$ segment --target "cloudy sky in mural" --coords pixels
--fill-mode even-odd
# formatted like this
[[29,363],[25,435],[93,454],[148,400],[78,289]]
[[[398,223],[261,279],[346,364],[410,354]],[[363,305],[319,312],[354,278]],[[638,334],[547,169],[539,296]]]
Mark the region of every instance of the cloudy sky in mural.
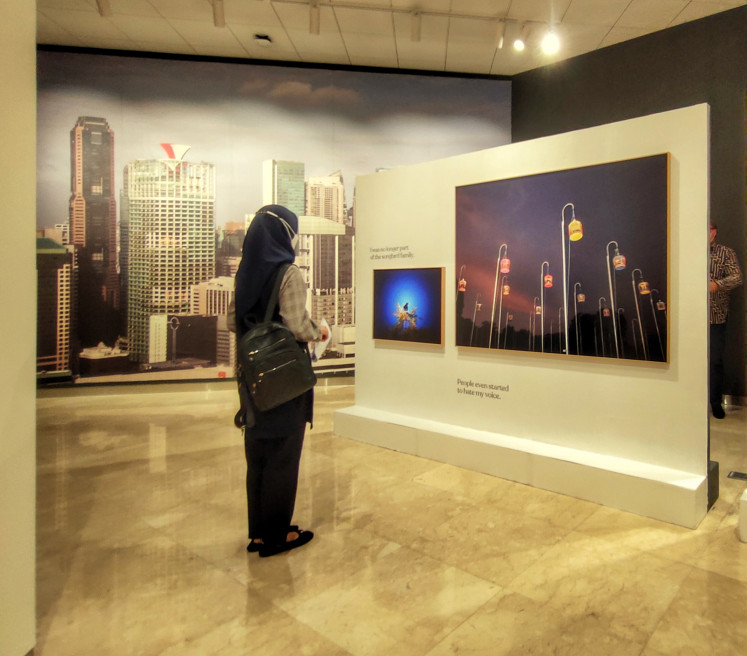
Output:
[[350,205],[356,176],[373,173],[378,169],[402,166],[510,143],[510,83],[489,79],[395,74],[279,66],[40,51],[38,61],[38,225],[43,228],[66,220],[70,189],[70,131],[80,115],[105,118],[114,132],[116,187],[119,194],[124,166],[135,159],[163,159],[162,142],[190,145],[185,159],[216,164],[217,188],[216,211],[218,224],[241,220],[260,206],[262,161],[272,159],[304,162],[306,176],[325,176],[341,169]]

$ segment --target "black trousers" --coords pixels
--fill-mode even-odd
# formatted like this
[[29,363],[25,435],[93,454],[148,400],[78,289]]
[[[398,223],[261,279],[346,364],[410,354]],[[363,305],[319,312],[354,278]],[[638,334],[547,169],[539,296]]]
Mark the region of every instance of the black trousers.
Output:
[[724,381],[724,353],[726,338],[726,324],[710,324],[710,343],[709,366],[709,400],[712,405],[721,405],[722,401]]
[[305,430],[305,421],[285,436],[266,439],[261,439],[251,436],[251,429],[245,430],[245,452],[247,464],[246,488],[247,494],[249,539],[261,539],[267,544],[276,544],[284,542],[293,516],[297,489],[300,460]]

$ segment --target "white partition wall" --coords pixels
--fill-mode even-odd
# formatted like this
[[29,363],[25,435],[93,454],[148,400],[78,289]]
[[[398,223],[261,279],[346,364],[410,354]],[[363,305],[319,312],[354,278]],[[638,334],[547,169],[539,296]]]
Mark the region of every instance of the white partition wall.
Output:
[[[698,106],[370,175],[357,180],[356,208],[357,336],[355,406],[337,412],[334,431],[344,436],[442,461],[690,527],[696,527],[707,510],[708,168],[708,106]],[[669,152],[669,362],[665,364],[512,351],[456,347],[455,187],[643,157]],[[436,346],[372,340],[374,268],[445,267],[445,345]]]

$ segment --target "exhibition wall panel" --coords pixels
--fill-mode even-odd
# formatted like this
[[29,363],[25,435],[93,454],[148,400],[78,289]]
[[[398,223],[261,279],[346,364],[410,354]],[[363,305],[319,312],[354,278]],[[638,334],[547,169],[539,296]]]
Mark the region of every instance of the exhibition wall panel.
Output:
[[[334,429],[345,435],[593,500],[694,527],[706,512],[707,431],[707,304],[708,106],[697,106],[384,172],[358,179],[357,310],[360,327],[372,326],[374,268],[446,267],[444,345],[377,342],[361,328],[358,335],[356,405],[337,414]],[[669,153],[669,359],[668,363],[457,347],[455,326],[458,278],[468,279],[469,263],[455,262],[455,189],[460,186],[645,157]],[[486,221],[485,241],[494,240],[497,257],[500,238]],[[556,215],[546,217],[560,231],[560,206]],[[486,299],[488,316],[492,299]]]

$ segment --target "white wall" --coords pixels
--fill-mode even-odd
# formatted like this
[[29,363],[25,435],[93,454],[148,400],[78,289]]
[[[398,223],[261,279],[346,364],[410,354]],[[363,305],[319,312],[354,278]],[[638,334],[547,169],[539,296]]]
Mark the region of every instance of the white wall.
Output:
[[[369,421],[386,427],[386,445],[469,467],[465,450],[487,442],[497,447],[492,453],[479,446],[478,469],[608,504],[596,475],[587,482],[598,490],[580,490],[556,471],[539,474],[548,459],[602,471],[610,471],[686,490],[687,516],[668,516],[644,503],[643,513],[692,526],[705,514],[708,419],[707,394],[707,346],[708,106],[702,105],[606,126],[515,144],[357,179],[357,296],[358,338],[356,360],[356,407],[336,417],[335,429],[351,437],[360,436]],[[635,158],[670,152],[670,284],[667,313],[671,324],[669,365],[486,350],[456,349],[455,345],[455,186]],[[446,267],[446,335],[444,348],[430,348],[374,342],[370,337],[372,322],[372,270],[379,267]],[[457,393],[457,378],[510,387],[501,400],[486,400]],[[407,247],[413,257],[371,260],[372,249]],[[463,441],[433,448],[446,435]],[[515,465],[491,465],[485,461],[509,461],[516,455]],[[636,492],[646,498],[651,489]]]
[[0,178],[3,182],[2,237],[0,244],[0,305],[3,309],[3,319],[0,323],[0,361],[3,367],[0,382],[0,655],[18,656],[28,653],[35,644],[35,339],[36,313],[35,227],[35,146],[36,100],[35,3],[12,0],[0,0],[0,75],[3,99],[0,108]]

